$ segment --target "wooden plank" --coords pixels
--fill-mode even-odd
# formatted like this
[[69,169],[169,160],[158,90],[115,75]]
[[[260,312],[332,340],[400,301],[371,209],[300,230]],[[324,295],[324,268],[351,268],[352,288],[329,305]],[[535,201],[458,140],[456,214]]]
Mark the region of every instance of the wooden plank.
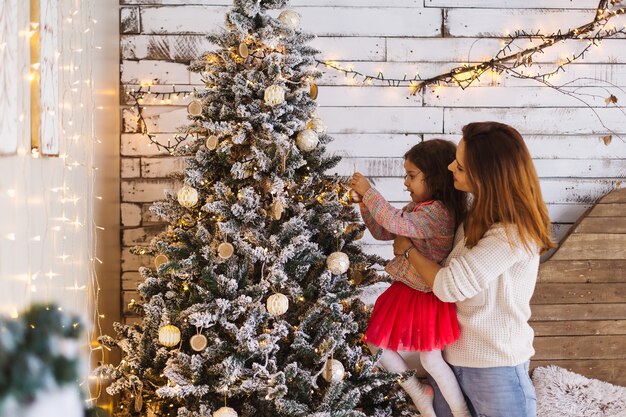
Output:
[[594,283],[621,283],[626,282],[626,260],[584,260],[562,261],[554,260],[550,259],[540,265],[538,282],[551,283],[577,283],[581,282]]
[[0,69],[0,155],[10,155],[16,153],[18,141],[18,122],[20,118],[19,102],[19,89],[23,83],[17,81],[21,79],[20,74],[18,34],[18,7],[17,0],[6,0],[0,10],[0,60],[1,64]]
[[570,336],[593,335],[626,335],[626,320],[574,320],[572,321],[558,321],[532,322],[531,324],[536,336]]
[[626,217],[626,206],[622,203],[603,203],[602,200],[597,204],[595,205],[587,215],[588,218],[595,217],[611,217],[613,218]]
[[174,172],[181,171],[185,168],[184,157],[163,157],[161,158],[141,158],[141,166],[142,176],[145,178],[162,178],[169,175]]
[[[590,107],[601,108],[606,107],[605,100],[608,96],[606,87],[563,87],[559,90],[537,85],[515,87],[505,86],[478,87],[461,89],[456,86],[442,86],[426,89],[424,93],[424,102],[426,106],[463,107],[494,107],[513,108],[520,107],[529,108],[570,107],[581,107],[584,103]],[[616,89],[615,94],[619,102],[626,101],[626,93]]]
[[605,259],[626,259],[626,235],[616,234],[572,234],[567,239],[553,256],[552,259],[557,260]]
[[518,9],[507,5],[507,9],[487,9],[453,8],[449,9],[444,23],[450,36],[455,37],[505,37],[517,30],[524,30],[528,32],[536,32],[539,28],[542,33],[554,33],[560,30],[562,31],[581,26],[594,20],[595,14],[595,7],[585,10],[548,10],[540,8],[536,9]]
[[481,8],[508,9],[512,8],[519,9],[525,8],[534,9],[584,9],[595,8],[597,3],[587,0],[552,0],[548,2],[541,0],[508,0],[505,2],[498,0],[425,0],[425,7],[447,7],[455,8],[459,7],[470,8]]
[[149,180],[146,179],[142,180],[123,180],[121,183],[121,193],[123,202],[151,202],[161,200],[165,198],[164,192],[167,190],[175,190],[175,183],[171,180]]
[[[595,113],[587,108],[559,108],[541,109],[537,108],[521,109],[514,108],[510,109],[488,108],[444,108],[444,115],[445,133],[453,133],[458,134],[463,126],[477,120],[497,120],[518,128],[523,135],[530,134],[592,134],[605,135],[608,128],[619,134],[626,134],[626,125],[621,108],[609,108],[595,109]],[[560,123],[553,122],[558,119]]]
[[[301,15],[301,30],[319,36],[405,36],[436,37],[441,35],[442,15],[438,9],[423,9],[391,7],[342,7],[338,5],[329,5],[325,7],[290,7]],[[188,5],[184,7],[169,6],[141,7],[142,34],[203,34],[214,31],[223,26],[224,16],[230,7],[211,5]],[[279,11],[270,11],[270,15],[278,15]],[[420,19],[421,25],[415,25],[415,19]]]
[[626,187],[624,188],[616,189],[609,194],[604,197],[600,200],[600,203],[604,204],[613,203],[626,203]]
[[538,337],[534,339],[534,345],[536,352],[534,359],[539,360],[580,359],[626,359],[626,350],[622,347],[626,346],[626,335],[615,335],[601,336],[552,336]]
[[[573,231],[573,233],[602,234],[626,234],[626,217],[587,217],[580,222],[580,223]],[[622,209],[626,214],[626,205],[622,205]]]
[[39,133],[40,153],[44,155],[55,156],[60,153],[60,128],[59,123],[60,119],[59,98],[59,77],[58,56],[59,44],[57,32],[60,20],[57,2],[40,1],[40,27],[39,31],[40,41],[39,51],[40,55],[40,77],[39,86],[40,102],[39,106],[41,123]]
[[552,365],[561,367],[573,372],[592,378],[622,386],[626,386],[626,361],[619,359],[591,359],[581,360],[583,359],[573,360],[562,359],[556,360],[537,360],[533,359],[530,365],[531,371],[538,367],[542,367]]
[[532,313],[531,322],[536,321],[545,321],[586,320],[621,320],[626,319],[626,303],[615,303],[611,304],[571,304],[549,305],[531,305]]
[[141,284],[144,281],[139,272],[126,272],[122,274],[122,291],[135,291],[140,283]]
[[[362,7],[382,6],[389,7],[411,7],[419,9],[423,7],[423,0],[293,0],[288,3],[292,6],[339,6]],[[189,0],[120,0],[120,4],[159,5],[184,5],[190,3]],[[204,5],[215,5],[232,6],[232,0],[193,0],[193,4]]]
[[[387,60],[398,62],[433,62],[464,61],[470,63],[490,61],[503,45],[502,39],[476,37],[478,38],[387,38]],[[626,62],[626,48],[622,47],[623,41],[619,39],[604,39],[601,48],[595,48],[585,55],[585,63],[597,63]],[[562,62],[565,55],[571,58],[573,51],[581,51],[588,45],[587,41],[579,40],[573,40],[568,42],[556,44],[545,50],[545,54],[537,54],[533,56],[537,63],[557,63]],[[352,58],[342,58],[348,61]]]
[[122,231],[122,242],[123,246],[132,247],[138,245],[148,245],[152,239],[164,230],[166,226],[160,225],[156,225],[152,226],[132,228],[124,228]]
[[327,152],[344,157],[395,157],[402,155],[414,145],[422,141],[423,135],[419,134],[388,134],[378,133],[376,134],[333,134],[333,141],[326,145]]
[[166,84],[164,91],[172,91],[171,84],[178,84],[181,88],[190,83],[190,73],[185,64],[181,63],[160,61],[161,60],[144,60],[138,61],[122,60],[120,67],[120,82],[124,84],[144,84],[149,81],[154,84]]
[[544,304],[569,304],[592,303],[619,303],[626,301],[626,283],[585,283],[581,284],[575,283],[538,283],[531,301],[535,305]]

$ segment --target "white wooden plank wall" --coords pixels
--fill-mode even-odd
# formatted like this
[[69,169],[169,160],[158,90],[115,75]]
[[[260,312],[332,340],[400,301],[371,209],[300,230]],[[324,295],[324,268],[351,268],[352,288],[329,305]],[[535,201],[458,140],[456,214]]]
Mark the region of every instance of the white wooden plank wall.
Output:
[[[595,200],[621,184],[626,172],[626,116],[623,110],[606,107],[604,99],[613,93],[622,106],[626,101],[626,38],[606,40],[578,63],[566,67],[566,72],[551,80],[586,94],[585,103],[532,81],[487,74],[476,85],[464,91],[453,87],[431,88],[418,96],[411,96],[406,88],[364,86],[329,69],[320,83],[319,113],[336,139],[328,149],[345,157],[336,172],[349,176],[355,163],[359,170],[372,177],[385,196],[399,206],[408,198],[402,190],[402,155],[412,144],[440,136],[458,141],[461,127],[470,121],[495,120],[511,124],[523,134],[535,160],[558,239],[571,225]],[[490,58],[502,45],[501,37],[517,29],[552,31],[581,25],[592,18],[597,0],[513,0],[505,2],[496,0],[294,0],[291,5],[302,15],[302,27],[319,36],[313,43],[321,52],[320,58],[331,59],[371,75],[382,71],[388,77],[436,75],[458,64]],[[121,0],[121,83],[123,88],[151,81],[154,91],[171,91],[172,83],[182,88],[200,84],[200,78],[185,69],[189,60],[212,47],[202,35],[221,26],[230,0]],[[130,246],[148,241],[158,229],[147,208],[153,200],[162,199],[164,190],[176,186],[167,175],[182,166],[180,161],[159,152],[136,132],[136,115],[126,106],[122,108],[123,130],[121,141],[122,169],[123,283],[127,298],[132,297],[137,277],[136,268],[150,260],[136,258],[127,251]],[[186,122],[185,101],[169,105],[147,101],[145,113],[150,130],[164,140]],[[553,64],[585,47],[581,42],[568,42],[557,45],[535,60],[544,68],[554,68]],[[367,235],[368,249],[388,256],[392,253],[388,245],[379,246]],[[609,128],[622,136],[605,142]],[[615,22],[623,27],[626,16]]]

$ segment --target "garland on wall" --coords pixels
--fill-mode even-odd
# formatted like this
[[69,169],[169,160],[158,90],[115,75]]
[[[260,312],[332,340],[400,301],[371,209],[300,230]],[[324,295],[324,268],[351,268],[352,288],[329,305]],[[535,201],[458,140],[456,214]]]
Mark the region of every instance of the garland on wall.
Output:
[[[335,61],[316,60],[318,66],[341,72],[347,77],[359,80],[364,84],[397,87],[409,87],[411,94],[415,95],[431,85],[455,85],[464,90],[475,82],[486,72],[494,72],[498,74],[506,74],[514,78],[533,80],[562,93],[576,98],[593,111],[604,127],[608,130],[595,110],[581,98],[582,94],[567,90],[550,82],[550,78],[560,72],[565,72],[564,66],[583,59],[592,48],[600,46],[603,40],[616,37],[621,34],[626,34],[626,27],[607,26],[611,20],[626,13],[626,7],[616,7],[624,0],[600,0],[592,20],[585,24],[564,32],[560,30],[552,34],[544,35],[540,31],[532,32],[518,30],[511,34],[502,47],[491,59],[473,65],[467,64],[455,67],[448,71],[428,78],[421,78],[418,73],[414,78],[388,78],[381,72],[375,75],[365,73],[351,67],[346,69]],[[172,154],[181,149],[182,144],[193,134],[189,132],[182,132],[173,136],[166,144],[160,142],[155,134],[150,132],[143,113],[143,103],[149,97],[166,104],[176,101],[181,97],[186,98],[193,94],[195,90],[179,90],[174,84],[170,92],[152,92],[148,84],[126,91],[131,109],[137,113],[137,125],[139,133],[143,134],[159,151],[164,150]],[[557,64],[555,68],[544,71],[531,71],[537,54],[543,54],[545,50],[557,44],[570,40],[587,41],[587,45],[581,51],[572,53]],[[617,104],[617,97],[610,93],[605,100],[606,105]],[[517,43],[525,39],[532,45],[516,51]],[[256,51],[249,55],[256,60],[264,56],[256,56]],[[605,142],[610,141],[610,135],[603,137]],[[233,53],[240,52],[237,47]],[[613,87],[618,87],[607,82]],[[316,90],[315,84],[311,83]]]

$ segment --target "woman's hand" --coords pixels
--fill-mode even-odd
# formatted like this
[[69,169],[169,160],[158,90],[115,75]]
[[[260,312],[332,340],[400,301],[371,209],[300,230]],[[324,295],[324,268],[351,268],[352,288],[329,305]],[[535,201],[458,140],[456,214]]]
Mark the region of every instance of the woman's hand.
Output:
[[371,186],[371,185],[367,178],[360,173],[356,171],[353,175],[350,181],[350,187],[355,191],[363,197],[367,191]]
[[394,255],[398,256],[404,254],[405,251],[412,246],[413,246],[413,244],[409,238],[402,236],[397,236],[395,237],[393,245]]

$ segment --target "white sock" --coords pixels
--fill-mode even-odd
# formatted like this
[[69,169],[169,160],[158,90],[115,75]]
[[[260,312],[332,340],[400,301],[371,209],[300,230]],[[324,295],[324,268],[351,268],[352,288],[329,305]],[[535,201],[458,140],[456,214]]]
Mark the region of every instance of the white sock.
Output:
[[[399,383],[411,398],[423,417],[436,417],[433,406],[433,389],[428,385],[422,384],[413,376]],[[410,369],[401,355],[394,351],[388,350],[384,350],[379,362],[385,370],[395,373],[402,373],[406,372]],[[371,351],[375,354],[380,348],[374,345],[368,343]]]
[[471,417],[469,410],[464,397],[457,380],[452,370],[442,357],[440,349],[426,352],[420,352],[420,360],[424,368],[432,377],[436,382],[444,398],[448,404],[454,417]]

